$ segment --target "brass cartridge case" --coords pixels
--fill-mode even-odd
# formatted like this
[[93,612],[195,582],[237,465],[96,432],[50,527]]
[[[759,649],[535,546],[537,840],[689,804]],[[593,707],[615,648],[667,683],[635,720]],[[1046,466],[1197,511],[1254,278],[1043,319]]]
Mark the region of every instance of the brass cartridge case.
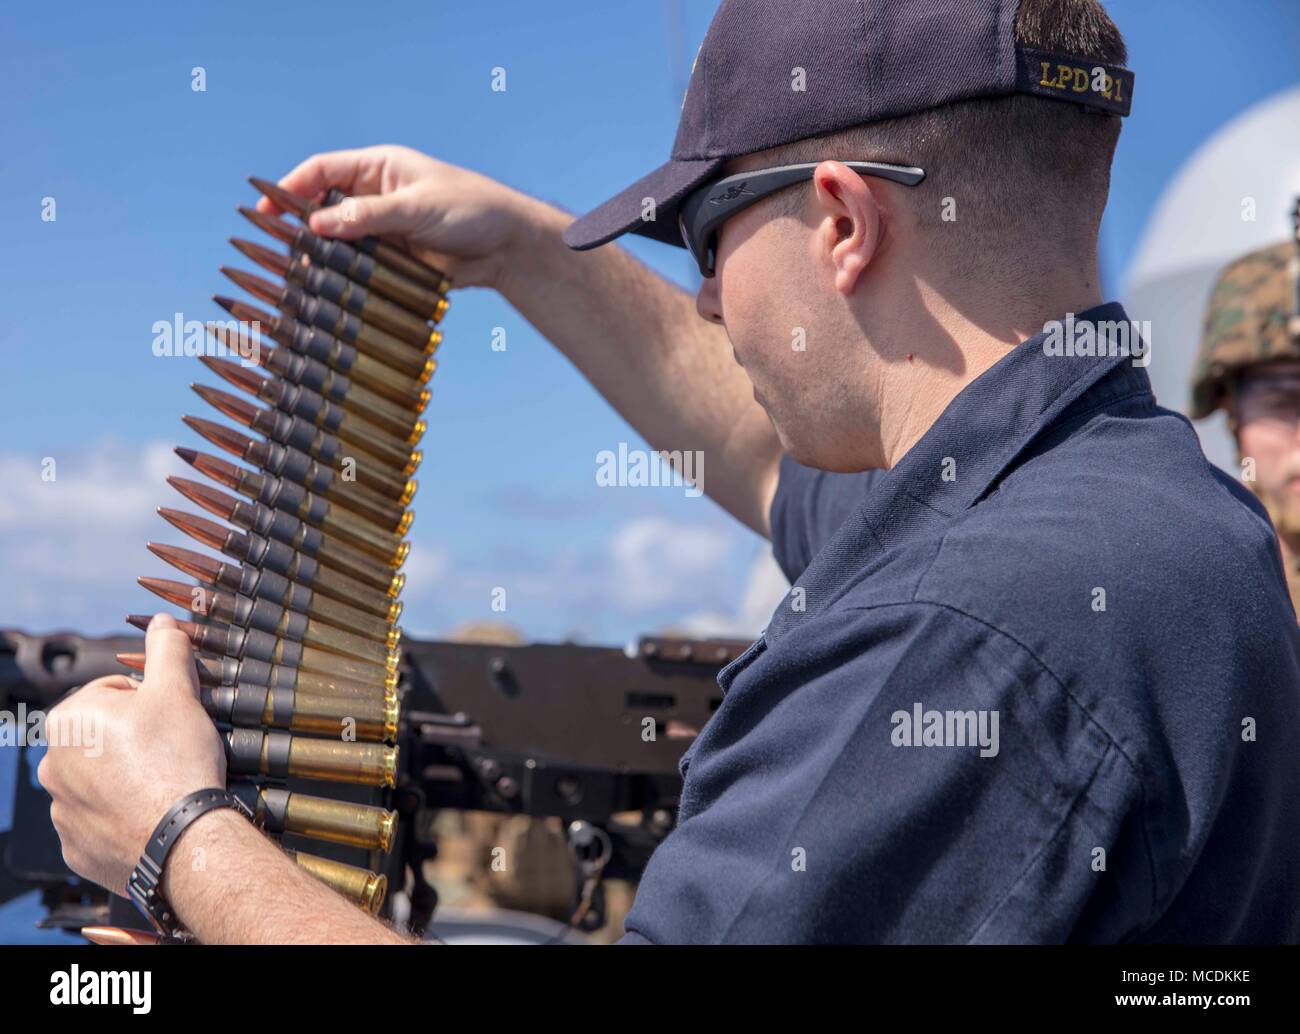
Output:
[[419,378],[426,366],[428,353],[380,328],[365,322],[358,316],[343,309],[328,299],[307,293],[294,285],[286,285],[280,304],[281,311],[291,317],[324,331],[329,335],[354,346],[357,351],[382,363],[407,378]]
[[231,781],[227,788],[245,803],[253,813],[255,822],[266,832],[276,836],[287,833],[368,850],[390,851],[394,839],[397,813],[384,808],[335,800],[245,781]]
[[[371,490],[381,500],[410,498],[410,483],[407,476],[416,469],[423,455],[375,428],[368,429],[355,417],[348,423],[346,436],[342,426],[336,431],[327,430],[309,417],[273,409],[256,409],[249,407],[251,418],[247,426],[288,450],[295,450],[317,461],[319,466],[334,469],[340,467],[344,459],[351,457],[354,462],[355,485]],[[240,417],[222,406],[235,398],[198,385],[197,391],[225,413],[235,419]]]
[[373,693],[351,697],[244,684],[232,686],[201,687],[201,701],[205,709],[216,720],[249,727],[256,726],[295,733],[337,737],[346,732],[365,742],[389,742],[396,737],[399,715],[397,692],[387,689],[382,697]]
[[402,341],[427,352],[431,352],[442,335],[432,329],[425,320],[337,271],[324,266],[290,262],[285,275],[310,293],[327,299],[343,310],[358,316],[366,323],[383,330]]
[[[334,433],[344,447],[358,450],[370,457],[384,469],[392,472],[388,477],[399,480],[414,473],[423,459],[422,451],[412,448],[413,442],[402,440],[349,411]],[[368,464],[357,456],[359,481],[362,472]],[[419,434],[423,435],[424,421],[417,424]]]
[[[382,395],[408,411],[421,412],[429,399],[429,391],[422,386],[431,376],[437,364],[430,358],[415,376],[404,374],[361,352],[353,345],[340,340],[325,330],[295,318],[285,312],[269,313],[243,302],[218,296],[217,300],[245,328],[255,324],[281,346],[303,358],[317,362]],[[247,335],[247,328],[238,332]]]
[[[418,396],[406,404],[397,402],[367,386],[354,376],[350,376],[334,369],[327,363],[307,355],[299,354],[285,347],[267,345],[262,349],[263,366],[289,384],[310,390],[352,412],[358,413],[398,438],[411,444],[417,443],[423,432],[423,422],[411,411]],[[209,324],[209,332],[224,342],[225,332]]]
[[289,774],[297,777],[370,786],[395,786],[397,748],[388,745],[293,736],[289,751]]
[[386,894],[387,882],[384,875],[303,852],[288,851],[299,866],[372,915],[377,915],[382,905]]
[[374,698],[386,698],[391,693],[395,692],[398,677],[396,672],[385,672],[383,678],[377,681],[364,681],[346,677],[333,672],[325,673],[298,668],[295,687],[303,691],[328,696]]
[[[370,639],[309,617],[301,641],[306,646],[318,647],[323,650],[386,667],[396,664],[396,641],[389,637],[382,640]],[[290,623],[287,617],[276,632],[289,630]],[[400,638],[400,630],[392,629],[396,633]]]
[[353,547],[383,560],[388,567],[394,570],[400,568],[409,553],[410,544],[402,540],[402,533],[383,531],[364,519],[341,507],[332,507],[322,517],[319,525],[322,531],[341,539]]
[[230,771],[243,775],[259,775],[282,779],[291,777],[375,787],[396,785],[397,748],[386,744],[356,742],[294,735],[287,732],[236,727],[225,733],[227,764]]
[[405,375],[366,355],[358,355],[350,373],[355,381],[413,414],[418,414],[423,411],[431,397],[431,391],[425,387],[436,370],[437,361],[430,355],[415,377]]
[[269,832],[294,834],[314,839],[372,850],[391,850],[395,831],[396,812],[382,808],[346,802],[275,788],[264,788],[258,795],[255,817]]
[[401,630],[392,624],[387,618],[368,613],[341,601],[315,592],[310,605],[306,612],[310,618],[317,618],[322,622],[344,631],[378,642],[382,642],[389,647],[394,647],[400,642]]
[[[451,280],[441,271],[415,258],[393,245],[372,236],[351,242],[354,246],[372,256],[380,263],[437,293],[444,294],[451,289]],[[331,188],[325,199],[325,204],[331,206],[342,203],[347,196],[337,188]]]
[[448,300],[437,291],[424,288],[385,266],[375,263],[367,284],[417,314],[436,323],[442,319],[448,308]]
[[412,480],[404,480],[402,494],[394,498],[383,497],[374,489],[353,481],[344,481],[339,471],[322,493],[326,498],[349,510],[360,519],[369,523],[381,531],[401,536],[410,527],[410,520],[405,514],[405,509],[417,491],[417,483]]
[[[401,637],[389,617],[400,605],[373,590],[357,585],[371,601],[382,599],[387,606],[382,616],[322,593],[315,586],[314,572],[322,569],[315,564],[312,578],[293,577],[254,563],[231,564],[218,562],[186,550],[150,544],[149,548],[182,570],[206,584],[213,584],[219,589],[255,600],[266,600],[282,608],[299,612],[350,632],[395,646]],[[222,619],[244,619],[229,614]]]
[[[402,604],[398,599],[405,576],[381,572],[388,580],[388,591],[383,591],[322,563],[313,576],[311,586],[320,593],[338,600],[351,601],[358,609],[383,618],[391,624],[397,621],[402,611]],[[372,560],[372,566],[379,566]]]
[[141,584],[179,606],[186,606],[194,612],[244,630],[325,650],[376,665],[395,664],[397,644],[400,640],[400,631],[382,622],[381,638],[375,639],[330,624],[310,613],[287,608],[272,600],[199,588],[189,589],[182,583],[150,578],[140,578]]
[[399,405],[378,393],[355,382],[341,403],[345,409],[359,414],[407,445],[414,446],[421,440],[427,428],[427,422],[414,414],[412,408]]
[[302,645],[298,666],[307,672],[334,677],[351,682],[359,682],[382,688],[397,685],[397,651],[392,651],[385,663],[372,663],[308,645]]
[[[374,588],[393,598],[399,595],[405,581],[404,576],[391,570],[400,566],[410,546],[398,540],[394,542],[391,554],[378,553],[387,562],[381,567],[376,564],[376,553],[371,549],[363,549],[336,535],[325,535],[320,516],[311,522],[304,517],[325,513],[329,509],[323,502],[315,507],[302,502],[281,508],[258,501],[244,501],[184,478],[168,477],[169,483],[188,498],[202,506],[208,511],[255,536],[281,543],[319,561],[322,565]],[[235,489],[247,495],[257,496],[250,485]]]
[[[352,681],[334,674],[320,674],[297,667],[263,661],[252,657],[213,656],[201,654],[194,659],[201,686],[207,689],[228,689],[242,685],[293,693],[299,692],[330,697],[355,698],[396,703],[396,674],[387,677],[385,681],[375,682]],[[123,653],[117,657],[124,664],[138,671],[144,671],[145,654]],[[200,641],[195,644],[200,650],[209,651],[216,645]]]

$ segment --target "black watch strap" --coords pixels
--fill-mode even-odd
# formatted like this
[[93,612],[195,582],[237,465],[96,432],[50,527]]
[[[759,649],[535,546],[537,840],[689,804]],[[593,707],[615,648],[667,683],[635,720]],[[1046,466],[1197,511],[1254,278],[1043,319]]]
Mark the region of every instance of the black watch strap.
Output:
[[127,887],[130,898],[161,935],[176,938],[181,929],[172,909],[161,893],[161,882],[168,855],[184,830],[199,817],[211,810],[226,807],[234,808],[251,820],[254,816],[243,802],[223,788],[208,788],[190,794],[180,800],[166,813],[153,832],[139,861],[128,880]]

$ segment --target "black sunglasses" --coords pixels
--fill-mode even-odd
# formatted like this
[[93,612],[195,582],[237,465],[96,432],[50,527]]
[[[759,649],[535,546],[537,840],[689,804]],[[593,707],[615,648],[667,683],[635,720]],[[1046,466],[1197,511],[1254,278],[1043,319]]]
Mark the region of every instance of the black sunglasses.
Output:
[[[810,162],[729,175],[702,186],[687,197],[679,207],[678,222],[683,241],[697,262],[702,276],[713,277],[717,232],[723,222],[758,201],[788,186],[810,179],[821,162]],[[908,186],[915,186],[925,178],[925,172],[921,168],[866,161],[846,161],[842,163],[859,174],[885,179]]]

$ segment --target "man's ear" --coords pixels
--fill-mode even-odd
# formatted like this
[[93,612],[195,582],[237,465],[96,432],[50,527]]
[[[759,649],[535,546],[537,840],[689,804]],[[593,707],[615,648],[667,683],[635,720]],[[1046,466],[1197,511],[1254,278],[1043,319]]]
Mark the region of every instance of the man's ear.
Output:
[[845,295],[852,293],[864,272],[880,248],[884,231],[884,213],[869,179],[858,174],[840,162],[827,159],[819,164],[813,178],[818,209],[815,245],[818,256],[834,271],[836,290]]

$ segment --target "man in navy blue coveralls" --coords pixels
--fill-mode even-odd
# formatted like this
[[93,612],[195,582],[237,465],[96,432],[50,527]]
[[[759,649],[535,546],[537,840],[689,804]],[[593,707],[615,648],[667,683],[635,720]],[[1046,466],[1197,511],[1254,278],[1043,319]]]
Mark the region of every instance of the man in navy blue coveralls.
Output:
[[[722,672],[723,704],[681,761],[686,780],[677,829],[653,856],[627,923],[627,941],[1292,941],[1297,932],[1297,717],[1294,629],[1269,523],[1247,492],[1205,462],[1189,423],[1155,404],[1146,373],[1123,359],[1083,365],[1049,364],[1031,339],[968,387],[900,464],[881,477],[826,474],[784,460],[771,517],[775,554],[807,607],[780,606],[756,647]],[[895,744],[892,717],[926,710],[997,713],[997,755],[970,746]],[[955,482],[933,476],[948,457],[956,460]],[[1118,305],[1085,315],[1122,319]]]
[[[863,113],[863,88],[885,93],[864,103],[898,116],[987,85],[966,33],[997,40],[1018,4],[865,4],[865,29],[846,23],[844,49],[808,75],[822,91],[795,114],[756,79],[826,46],[827,9],[790,17],[766,3],[724,3],[698,57],[671,163],[568,230],[569,244],[587,248],[629,229],[658,237],[661,225],[626,225],[628,201],[645,194],[683,192],[682,231],[706,275],[699,311],[723,322],[788,452],[781,462],[769,522],[776,558],[794,586],[758,641],[720,674],[723,703],[683,758],[679,826],[653,855],[626,923],[625,942],[826,942],[1294,941],[1300,931],[1300,706],[1296,627],[1268,518],[1249,492],[1207,462],[1187,420],[1156,405],[1145,366],[1152,359],[1119,304],[1064,307],[1096,290],[1088,273],[1043,296],[1042,332],[984,358],[942,319],[890,341],[889,311],[925,307],[923,275],[855,310],[862,360],[844,368],[857,394],[819,396],[771,357],[783,333],[747,334],[746,281],[761,248],[790,242],[761,224],[785,214],[809,227],[784,271],[798,277],[821,260],[841,295],[870,294],[872,273],[889,278],[889,231],[943,235],[942,202],[969,203],[957,164],[1008,163],[1007,179],[1025,176],[1010,139],[957,155],[900,121],[798,141]],[[848,157],[921,166],[936,185],[925,203],[870,175],[863,181],[885,201],[856,224],[852,197],[823,162],[806,183],[710,226],[694,213],[763,192],[764,169]],[[1003,55],[1019,45],[1033,86],[1088,81],[1088,69],[1123,56],[1117,32],[1039,40],[1045,5],[1026,0]],[[890,440],[891,403],[909,363],[955,370],[956,393],[937,399],[912,442]],[[1060,117],[1060,136],[1101,134],[1104,115],[1067,108],[1044,95],[1019,102],[1010,130],[1032,134],[1024,119]],[[804,426],[841,404],[861,447],[813,440]],[[1035,284],[1035,270],[996,268],[989,299]],[[1103,183],[1052,200],[1085,211],[1105,191]],[[773,148],[774,109],[806,127],[782,127],[793,145]],[[1033,49],[1074,49],[1078,60],[1039,61]],[[1040,264],[1060,262],[1060,242],[1043,240]],[[718,169],[700,170],[698,155],[735,155]],[[1068,233],[1058,213],[1041,206],[1050,234]],[[1012,224],[1014,206],[1036,207],[1032,191],[1001,209]],[[670,187],[671,176],[704,178],[705,186]],[[862,47],[861,78],[843,74]],[[1032,240],[1014,259],[1036,265]],[[990,264],[978,250],[966,256],[976,271]],[[958,60],[941,62],[934,33]],[[1075,13],[1110,21],[1081,1]]]
[[[1267,515],[1244,488],[1208,463],[1187,420],[1156,405],[1145,365],[1161,361],[1160,327],[1140,335],[1099,290],[1095,246],[1119,127],[1134,94],[1122,37],[1097,0],[723,0],[695,63],[671,160],[581,219],[478,175],[399,147],[314,155],[281,181],[306,197],[335,186],[357,195],[353,211],[318,210],[310,226],[324,235],[394,234],[434,256],[459,284],[495,287],[563,352],[658,451],[701,451],[708,495],[771,542],[793,586],[757,643],[719,675],[724,698],[683,758],[679,824],[653,854],[625,924],[625,942],[1280,942],[1300,937],[1300,637]],[[190,791],[224,783],[221,745],[200,706],[188,640],[161,614],[150,628],[143,684],[98,680],[58,706],[68,717],[105,723],[103,758],[51,747],[39,771],[71,867],[119,893],[159,817]],[[167,865],[162,892],[184,924],[206,942],[403,940],[305,875],[230,808],[203,814],[178,839],[176,851],[204,850],[206,866]],[[703,278],[694,300],[607,242],[629,232],[687,247]]]

